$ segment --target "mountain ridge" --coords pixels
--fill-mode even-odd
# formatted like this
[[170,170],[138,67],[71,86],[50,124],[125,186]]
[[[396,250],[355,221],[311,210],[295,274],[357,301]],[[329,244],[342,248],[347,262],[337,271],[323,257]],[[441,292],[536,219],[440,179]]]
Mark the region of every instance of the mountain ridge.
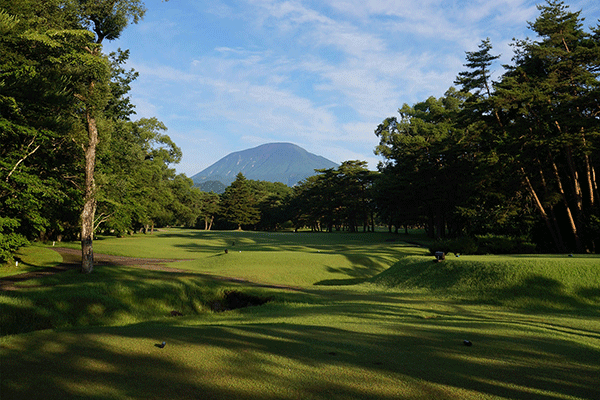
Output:
[[240,171],[248,179],[283,183],[289,186],[293,186],[302,180],[315,174],[314,169],[335,168],[339,165],[323,157],[309,152],[296,144],[284,142],[262,144],[256,147],[231,153],[205,169],[192,176],[195,186],[202,186],[204,182],[217,181],[228,187]]

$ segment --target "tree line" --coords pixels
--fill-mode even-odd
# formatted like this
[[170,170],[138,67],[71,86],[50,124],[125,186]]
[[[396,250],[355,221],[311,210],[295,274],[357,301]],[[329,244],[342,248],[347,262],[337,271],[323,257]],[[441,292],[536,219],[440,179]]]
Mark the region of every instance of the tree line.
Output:
[[82,247],[82,270],[89,273],[93,268],[93,234],[101,228],[119,234],[142,227],[146,229],[174,221],[186,221],[192,212],[187,198],[193,195],[191,180],[182,175],[176,175],[171,165],[180,161],[181,151],[165,133],[166,126],[154,118],[133,120],[134,107],[128,96],[131,83],[138,74],[123,67],[130,53],[122,50],[106,55],[102,49],[103,42],[117,39],[129,23],[137,23],[146,12],[141,0],[0,0],[0,134],[2,145],[0,149],[0,260],[6,260],[17,248],[31,240],[80,239]]
[[308,228],[317,231],[373,231],[378,223],[396,231],[409,226],[424,227],[431,238],[473,237],[490,234],[531,241],[542,251],[597,252],[600,238],[600,216],[597,178],[600,125],[600,26],[585,29],[579,12],[573,12],[561,1],[550,0],[539,6],[540,16],[528,25],[537,39],[514,40],[512,62],[496,80],[490,70],[499,56],[493,54],[490,39],[482,40],[478,50],[466,53],[466,71],[459,73],[454,84],[443,96],[403,106],[374,130],[380,141],[374,152],[384,158],[376,171],[369,171],[364,161],[345,161],[338,168],[323,169],[291,188],[283,184],[248,180],[240,174],[222,195],[200,191],[184,174],[177,174],[172,166],[181,159],[181,151],[166,133],[167,128],[155,118],[133,119],[136,112],[127,94],[138,73],[124,68],[130,52],[122,50],[106,55],[102,50],[103,41],[116,40],[129,23],[139,22],[145,10],[141,0],[0,0],[0,261],[9,259],[15,250],[31,240],[81,240],[84,272],[93,270],[93,233],[123,235],[137,231],[151,232],[155,227],[176,225],[206,229],[255,229],[264,230]]
[[492,233],[531,238],[542,250],[564,252],[596,252],[600,243],[600,215],[597,178],[600,123],[600,25],[584,30],[580,11],[574,13],[561,1],[550,0],[538,7],[540,15],[529,27],[537,39],[514,40],[512,64],[504,66],[505,72],[495,82],[489,68],[499,56],[493,54],[490,39],[482,40],[478,51],[466,52],[467,71],[459,73],[455,83],[459,89],[450,88],[442,98],[429,98],[412,106],[406,105],[399,109],[399,117],[387,117],[374,131],[381,141],[375,151],[386,159],[379,169],[382,175],[377,191],[382,213],[397,223],[421,223],[427,227],[432,237],[441,237]]

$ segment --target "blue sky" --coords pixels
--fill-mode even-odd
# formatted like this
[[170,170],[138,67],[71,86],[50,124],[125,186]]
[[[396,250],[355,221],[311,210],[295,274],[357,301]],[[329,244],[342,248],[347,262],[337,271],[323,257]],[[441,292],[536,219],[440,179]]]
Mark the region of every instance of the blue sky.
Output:
[[[168,127],[167,133],[183,151],[183,160],[174,168],[190,177],[232,152],[272,142],[291,142],[338,163],[347,160],[365,160],[374,171],[380,159],[372,153],[378,142],[373,130],[387,117],[394,116],[404,103],[413,104],[430,96],[440,97],[451,86],[458,73],[464,70],[465,51],[475,51],[483,39],[489,37],[494,48],[492,53],[503,55],[493,69],[497,75],[502,73],[501,63],[510,63],[512,51],[509,45],[513,38],[533,37],[526,24],[539,16],[536,5],[542,1],[514,0],[220,0],[146,0],[147,13],[141,23],[129,26],[119,39],[105,45],[105,50],[130,49],[129,67],[141,74],[132,85],[131,98],[136,107],[137,117],[156,117]],[[582,10],[585,26],[597,25],[600,18],[600,3],[596,0],[567,0],[572,11]]]

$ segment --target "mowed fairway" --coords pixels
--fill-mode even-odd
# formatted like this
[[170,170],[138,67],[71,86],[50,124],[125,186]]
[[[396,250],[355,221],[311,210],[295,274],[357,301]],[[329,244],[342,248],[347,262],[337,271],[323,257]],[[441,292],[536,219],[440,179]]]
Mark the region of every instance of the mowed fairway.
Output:
[[[0,292],[2,330],[53,328],[9,335],[0,339],[0,399],[420,399],[600,399],[600,257],[566,256],[501,257],[497,256],[450,257],[443,263],[433,263],[426,250],[398,241],[385,241],[399,236],[383,234],[334,234],[234,232],[206,232],[173,229],[146,236],[97,239],[94,252],[134,257],[182,259],[164,266],[191,272],[167,272],[115,265],[100,266],[89,276],[70,271],[18,284],[29,288]],[[211,311],[211,305],[222,300],[224,293],[233,290],[271,299],[265,305],[220,312]],[[28,269],[51,265],[55,251],[35,248],[29,254],[25,248],[22,258]],[[171,317],[169,311],[180,310],[183,316]],[[215,275],[238,280],[214,280]]]

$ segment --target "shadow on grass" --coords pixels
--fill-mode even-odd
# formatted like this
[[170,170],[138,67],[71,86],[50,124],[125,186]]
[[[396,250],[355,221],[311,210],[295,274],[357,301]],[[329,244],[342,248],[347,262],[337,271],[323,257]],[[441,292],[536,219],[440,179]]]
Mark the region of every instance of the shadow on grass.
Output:
[[416,258],[408,259],[396,264],[367,281],[389,288],[424,288],[440,294],[461,298],[468,302],[507,306],[524,310],[565,313],[570,313],[574,315],[600,316],[600,286],[586,286],[573,289],[568,289],[558,280],[537,274],[533,274],[522,277],[515,282],[516,278],[507,276],[510,272],[496,265],[480,263],[437,263]]
[[[30,398],[145,399],[375,399],[388,400],[401,398],[474,399],[490,396],[515,399],[600,398],[597,376],[600,371],[600,337],[596,331],[570,328],[553,323],[550,327],[528,321],[496,320],[493,314],[472,312],[470,308],[459,303],[445,303],[442,312],[422,313],[433,305],[431,296],[413,296],[409,299],[396,292],[372,294],[332,288],[326,291],[317,289],[285,293],[285,301],[306,306],[294,308],[281,303],[241,312],[237,318],[212,318],[214,325],[184,326],[194,321],[175,318],[120,327],[98,327],[75,331],[49,331],[3,339],[0,346],[2,400]],[[156,310],[175,308],[187,316],[201,311],[201,304],[236,283],[215,281],[184,273],[168,273],[107,266],[90,275],[68,272],[44,280],[57,286],[2,294],[2,316],[15,315],[15,324],[40,324],[35,329],[115,323],[123,312],[145,319],[157,318]],[[515,291],[539,297],[560,295],[565,289],[550,280],[532,279]],[[294,322],[252,322],[261,317],[288,319]],[[441,284],[441,278],[435,272],[431,284]],[[46,320],[47,315],[62,316],[64,320]],[[462,346],[463,338],[475,343],[472,347]],[[265,290],[244,285],[244,291]],[[598,293],[584,290],[592,299]],[[358,268],[353,274],[365,273]]]
[[[351,399],[376,399],[387,400],[404,398],[477,399],[492,396],[514,399],[600,398],[600,388],[597,384],[600,354],[597,346],[578,343],[567,336],[513,335],[518,332],[507,332],[501,321],[486,323],[483,329],[482,322],[422,320],[399,324],[397,331],[371,329],[365,325],[343,328],[313,324],[284,323],[184,326],[150,323],[111,328],[98,328],[77,332],[43,332],[32,338],[16,338],[0,346],[2,380],[1,393],[4,400],[31,398],[60,399],[69,398],[108,399],[120,398],[145,399]],[[466,332],[473,343],[472,348],[461,345]],[[322,309],[322,318],[332,310]],[[166,341],[163,349],[154,345]]]
[[47,276],[25,282],[32,287],[21,287],[20,289],[0,292],[0,332],[2,336],[46,329],[54,329],[118,324],[132,321],[160,319],[169,316],[171,311],[175,310],[186,315],[197,315],[209,312],[214,301],[223,301],[226,290],[241,287],[250,294],[263,292],[279,288],[272,285],[263,285],[245,281],[200,274],[154,271],[125,267],[103,266],[91,274],[82,274],[75,270]]
[[186,230],[178,233],[164,233],[160,236],[181,239],[180,243],[174,245],[175,247],[182,248],[190,252],[205,252],[222,253],[226,248],[230,250],[257,251],[267,252],[272,251],[289,251],[339,253],[353,255],[368,255],[375,245],[377,255],[390,256],[422,254],[422,250],[417,249],[403,242],[387,242],[386,239],[394,235],[383,233],[304,233],[215,231],[190,231]]
[[487,302],[521,308],[549,312],[574,312],[579,315],[593,315],[600,316],[600,287],[586,287],[571,291],[568,291],[562,283],[554,279],[538,275],[533,275],[523,279],[517,284],[503,288],[490,290],[482,299]]
[[483,283],[497,281],[503,279],[501,271],[493,266],[463,264],[459,265],[445,262],[439,263],[433,261],[433,259],[425,259],[419,257],[410,259],[397,263],[377,276],[373,277],[370,281],[377,284],[388,287],[398,287],[425,288],[433,290],[446,290],[459,287],[468,280],[479,283]]
[[342,286],[354,285],[362,283],[385,269],[382,265],[375,262],[371,258],[356,254],[347,254],[346,257],[352,265],[349,267],[335,267],[327,266],[325,271],[332,273],[341,274],[349,277],[350,278],[330,279],[324,280],[314,283],[314,285],[327,286],[344,285]]

